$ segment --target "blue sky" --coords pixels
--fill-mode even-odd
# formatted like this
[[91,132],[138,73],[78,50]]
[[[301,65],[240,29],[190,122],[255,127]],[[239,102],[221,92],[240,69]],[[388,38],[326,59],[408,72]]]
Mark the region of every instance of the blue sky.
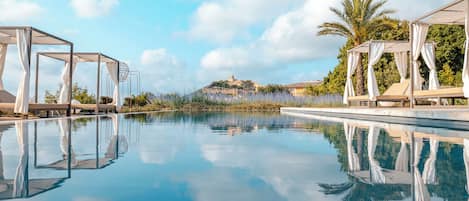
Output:
[[[322,79],[337,63],[336,55],[344,40],[336,37],[319,37],[315,35],[318,24],[336,19],[327,8],[341,4],[339,0],[323,1],[319,0],[121,0],[0,0],[0,9],[9,11],[0,13],[0,25],[31,25],[71,41],[75,44],[76,51],[99,51],[129,63],[131,68],[142,73],[143,90],[159,93],[164,92],[187,92],[205,85],[214,80],[226,79],[231,73],[241,79],[251,79],[262,84],[274,83],[283,84],[302,81]],[[425,6],[418,0],[391,0],[387,6],[399,10],[397,17],[411,19],[449,1],[447,0],[429,0]],[[55,90],[60,83],[61,64],[51,61],[45,63],[40,76],[45,77],[40,85],[41,93],[46,89]],[[4,78],[7,89],[15,93],[19,67],[14,67],[17,62],[16,50],[11,46],[7,59],[7,65]],[[94,85],[96,72],[84,67],[78,67],[75,77],[77,82],[91,90],[95,89]],[[56,50],[57,47],[38,47],[37,50]]]

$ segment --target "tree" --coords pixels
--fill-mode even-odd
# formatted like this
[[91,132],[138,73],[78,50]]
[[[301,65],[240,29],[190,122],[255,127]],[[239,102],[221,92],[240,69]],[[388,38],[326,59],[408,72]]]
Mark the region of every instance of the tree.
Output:
[[258,90],[259,93],[265,93],[263,94],[274,93],[289,93],[289,90],[285,87],[281,85],[278,85],[270,84],[263,87],[259,87]]
[[[326,22],[320,25],[318,35],[335,35],[344,37],[351,41],[354,47],[361,44],[370,38],[370,33],[376,33],[393,26],[393,24],[386,16],[395,12],[395,10],[381,9],[388,0],[381,0],[377,1],[371,0],[343,0],[342,4],[343,10],[331,7],[330,10],[336,15],[337,15],[342,22]],[[363,77],[364,72],[363,65],[359,65],[356,70],[357,90],[357,95],[363,95],[365,91],[364,76]]]

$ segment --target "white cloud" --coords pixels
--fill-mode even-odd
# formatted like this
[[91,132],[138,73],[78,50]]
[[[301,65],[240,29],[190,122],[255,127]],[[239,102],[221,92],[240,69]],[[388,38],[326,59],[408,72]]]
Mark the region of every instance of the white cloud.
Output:
[[323,37],[315,36],[318,30],[317,26],[323,22],[334,18],[331,13],[327,8],[333,5],[337,4],[338,0],[330,1],[322,1],[308,0],[299,8],[282,15],[276,18],[272,26],[265,30],[261,37],[249,44],[230,48],[221,48],[215,49],[207,53],[201,60],[201,66],[206,69],[211,69],[215,70],[219,69],[280,67],[290,63],[300,62],[336,55],[338,47],[345,41],[332,37]]
[[182,92],[192,86],[192,81],[189,70],[184,62],[180,60],[175,56],[168,53],[166,49],[160,48],[162,49],[155,49],[147,50],[143,51],[140,61],[142,66],[141,72],[145,72],[142,76],[143,86],[150,86],[152,91],[161,92]]
[[303,0],[258,0],[254,1],[250,0],[229,0],[223,1],[215,0],[213,1],[205,1],[199,6],[193,17],[191,26],[187,34],[192,38],[206,40],[212,42],[225,43],[240,37],[245,38],[250,38],[250,33],[249,29],[253,26],[268,22],[278,15],[286,11],[292,6]]
[[30,1],[20,0],[1,0],[0,3],[0,22],[13,22],[24,21],[36,18],[37,17],[43,12],[43,8],[38,4]]
[[79,17],[90,18],[102,16],[107,15],[111,12],[111,10],[119,4],[119,0],[71,0],[71,5],[75,11],[75,12]]

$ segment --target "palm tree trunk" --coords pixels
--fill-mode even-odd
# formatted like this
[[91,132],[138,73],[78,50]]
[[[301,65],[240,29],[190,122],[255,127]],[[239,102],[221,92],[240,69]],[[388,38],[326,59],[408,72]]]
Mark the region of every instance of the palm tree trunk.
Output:
[[359,65],[357,66],[356,75],[356,81],[357,79],[356,86],[356,92],[358,96],[366,94],[365,93],[365,92],[364,75],[364,71],[363,66],[361,60],[361,55],[359,58]]

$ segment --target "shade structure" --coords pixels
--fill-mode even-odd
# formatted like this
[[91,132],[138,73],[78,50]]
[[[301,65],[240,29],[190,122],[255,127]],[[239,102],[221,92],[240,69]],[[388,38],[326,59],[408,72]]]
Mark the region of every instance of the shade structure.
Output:
[[29,87],[31,68],[31,55],[32,45],[65,45],[70,46],[70,52],[73,52],[73,43],[32,27],[24,26],[0,26],[0,44],[1,48],[0,55],[0,82],[3,86],[2,77],[4,74],[5,69],[4,60],[6,56],[6,49],[8,45],[16,45],[18,48],[19,62],[22,70],[21,79],[20,77],[14,108],[14,113],[27,114],[29,111],[29,98],[30,85]]
[[[74,66],[78,63],[98,63],[97,97],[96,104],[98,108],[100,95],[99,87],[100,88],[100,74],[101,63],[105,63],[106,67],[111,79],[114,83],[113,102],[112,104],[116,106],[117,110],[120,106],[119,80],[120,76],[120,65],[124,63],[118,60],[99,52],[78,52],[73,54],[73,66]],[[39,52],[38,55],[47,57],[62,61],[65,63],[64,73],[70,70],[70,53],[66,52]],[[69,93],[71,85],[66,83],[73,83],[63,76],[63,82],[61,92],[59,99],[60,102],[64,102],[69,101],[62,97],[70,97]],[[128,69],[127,64],[125,64],[126,69]],[[74,71],[75,67],[72,68],[72,72]],[[99,110],[97,107],[97,112]]]
[[[384,53],[393,53],[394,58],[400,77],[400,82],[404,82],[407,76],[408,66],[408,55],[412,48],[412,44],[408,41],[398,41],[372,40],[359,45],[349,50],[348,53],[347,74],[343,100],[343,104],[348,104],[348,97],[355,96],[352,84],[352,77],[358,65],[360,65],[358,59],[360,58],[358,54],[369,54],[369,60],[367,74],[368,99],[374,102],[379,94],[375,73],[373,67],[379,60]],[[430,76],[430,80],[431,86],[439,86],[438,80],[436,77],[434,43],[429,42],[427,43],[423,42],[424,50],[422,54],[427,65],[431,71]],[[418,72],[418,66],[415,60],[413,67],[414,68],[413,72]],[[420,74],[418,74],[419,79],[417,79],[416,84],[421,85],[421,79]],[[416,55],[420,55],[420,51],[419,53]]]
[[344,92],[343,103],[348,105],[348,97],[355,95],[352,83],[352,76],[355,72],[356,68],[360,65],[360,58],[359,54],[365,53],[369,55],[369,60],[367,74],[368,97],[372,101],[376,100],[376,97],[380,95],[378,88],[374,70],[373,65],[377,63],[381,57],[383,53],[394,53],[395,58],[397,66],[401,76],[401,81],[403,81],[407,75],[407,55],[410,50],[410,43],[407,41],[394,41],[372,40],[373,41],[368,41],[353,48],[348,51],[347,75],[346,79],[346,83]]
[[[457,0],[450,3],[423,15],[412,22],[411,35],[411,39],[413,46],[412,50],[413,52],[413,61],[418,59],[414,57],[418,52],[422,51],[420,47],[422,42],[426,38],[429,26],[437,24],[442,25],[464,25],[465,27],[466,39],[464,64],[463,68],[462,77],[464,85],[463,87],[464,95],[465,97],[469,97],[469,29],[469,0]],[[430,82],[431,86],[435,83]],[[432,67],[428,67],[432,70],[433,71]]]

